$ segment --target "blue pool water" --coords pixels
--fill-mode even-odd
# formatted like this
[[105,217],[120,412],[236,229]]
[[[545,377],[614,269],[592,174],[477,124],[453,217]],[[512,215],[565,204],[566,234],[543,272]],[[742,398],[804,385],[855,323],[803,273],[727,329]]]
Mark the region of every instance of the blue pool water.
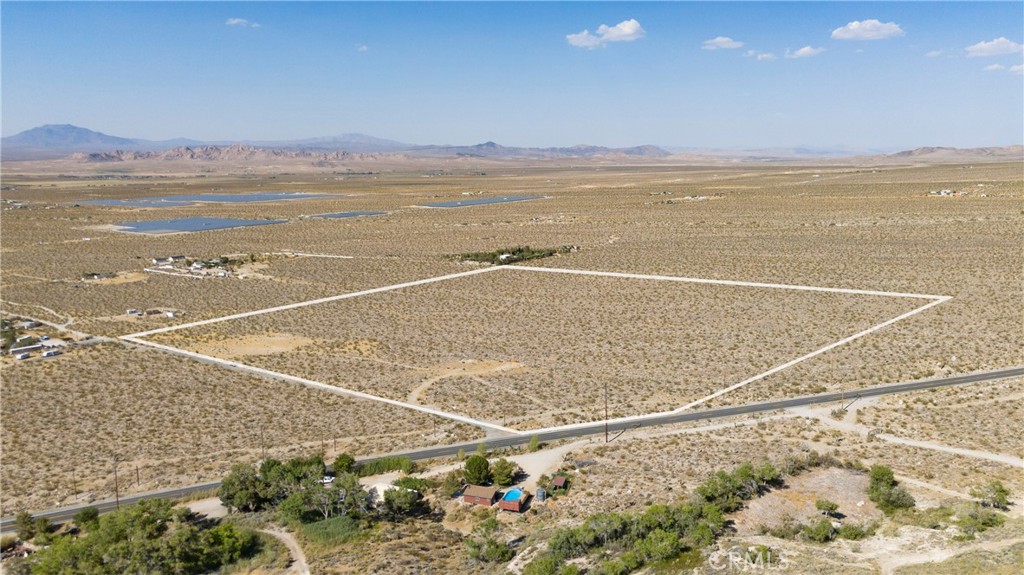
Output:
[[420,207],[451,208],[480,205],[502,203],[544,199],[542,196],[502,196],[500,197],[493,197],[479,198],[423,204]]
[[518,488],[514,488],[507,491],[502,498],[505,501],[518,501],[522,496],[523,490]]
[[310,217],[334,219],[347,218],[365,216],[383,215],[388,212],[370,211],[352,211],[350,212],[344,212],[321,214],[315,215]]
[[288,220],[252,220],[224,218],[198,217],[186,218],[133,222],[124,222],[116,225],[120,226],[124,232],[152,234],[162,234],[178,232],[193,232],[251,226],[256,226],[283,223]]
[[192,205],[198,203],[242,203],[308,199],[328,196],[331,194],[320,194],[296,192],[254,192],[242,194],[198,194],[142,198],[127,200],[106,199],[82,201],[83,204],[128,207],[180,207]]

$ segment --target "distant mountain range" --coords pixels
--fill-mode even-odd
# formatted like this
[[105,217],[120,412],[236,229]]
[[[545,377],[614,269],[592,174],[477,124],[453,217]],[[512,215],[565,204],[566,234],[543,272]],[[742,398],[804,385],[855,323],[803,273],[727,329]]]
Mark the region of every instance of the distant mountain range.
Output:
[[[507,147],[491,142],[469,146],[423,145],[409,144],[356,133],[328,137],[281,141],[212,142],[183,139],[158,141],[114,136],[75,126],[66,124],[40,126],[0,140],[0,150],[4,159],[39,159],[64,157],[74,154],[80,159],[95,161],[112,161],[153,158],[161,155],[183,159],[189,157],[211,159],[215,156],[230,157],[258,155],[257,150],[280,152],[277,157],[292,157],[288,153],[306,153],[310,154],[344,152],[351,154],[392,153],[424,157],[539,158],[612,156],[649,157],[653,158],[669,156],[669,152],[655,146],[640,146],[628,148],[611,148],[583,145],[564,148],[537,148]],[[223,148],[224,152],[217,152],[214,148]]]
[[381,154],[428,158],[433,157],[553,159],[565,158],[656,159],[671,157],[689,162],[773,162],[806,159],[829,160],[852,159],[883,162],[906,161],[918,162],[999,161],[1024,159],[1024,146],[1016,146],[962,149],[946,147],[929,147],[886,154],[875,151],[859,151],[846,148],[777,148],[734,150],[674,148],[669,151],[653,145],[619,148],[585,145],[543,148],[503,146],[494,142],[471,145],[416,145],[355,133],[327,137],[280,141],[201,141],[181,138],[159,141],[114,136],[71,125],[65,124],[40,126],[0,140],[0,154],[4,160],[49,159],[68,157],[87,162],[113,162],[148,159],[167,160],[233,161],[297,158],[324,161],[371,158]]

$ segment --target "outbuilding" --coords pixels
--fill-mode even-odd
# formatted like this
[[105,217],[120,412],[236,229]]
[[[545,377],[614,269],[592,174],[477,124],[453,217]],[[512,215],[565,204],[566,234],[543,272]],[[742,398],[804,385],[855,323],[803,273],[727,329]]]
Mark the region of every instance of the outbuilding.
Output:
[[497,498],[498,490],[492,487],[469,485],[463,490],[463,502],[491,507]]

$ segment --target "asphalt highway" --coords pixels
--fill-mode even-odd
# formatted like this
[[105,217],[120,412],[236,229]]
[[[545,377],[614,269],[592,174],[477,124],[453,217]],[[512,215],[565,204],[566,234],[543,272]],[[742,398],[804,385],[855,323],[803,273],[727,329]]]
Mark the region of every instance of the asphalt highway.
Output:
[[[658,414],[621,421],[612,421],[606,426],[610,435],[628,430],[680,423],[725,418],[748,414],[762,413],[796,407],[845,401],[849,402],[856,399],[969,384],[1024,376],[1024,365],[973,374],[878,386],[843,392],[832,392],[765,402],[696,411],[687,411]],[[542,443],[605,433],[606,427],[604,421],[538,433],[489,438],[485,441],[490,449],[528,444],[534,434]],[[120,506],[151,498],[181,498],[218,489],[220,481],[123,497]],[[395,453],[390,455],[403,455],[417,461],[453,456],[461,450],[472,452],[481,441],[469,442]],[[54,524],[70,520],[76,512],[86,507],[96,507],[102,514],[115,509],[118,504],[113,500],[36,512],[33,516],[49,518]],[[14,517],[0,518],[0,532],[12,531],[14,527]],[[379,458],[373,457],[359,460],[363,462]]]

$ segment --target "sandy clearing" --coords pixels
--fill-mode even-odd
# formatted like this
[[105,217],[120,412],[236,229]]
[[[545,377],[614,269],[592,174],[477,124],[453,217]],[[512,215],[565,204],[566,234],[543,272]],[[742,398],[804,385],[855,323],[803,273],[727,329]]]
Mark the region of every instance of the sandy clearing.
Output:
[[246,336],[222,340],[212,343],[201,343],[197,342],[194,346],[198,353],[230,359],[255,355],[270,355],[289,352],[304,346],[315,343],[313,339],[287,334],[269,334],[271,335]]
[[115,285],[138,282],[147,280],[147,275],[142,272],[121,272],[112,278],[108,278],[91,280],[84,280],[86,284],[95,285]]
[[180,505],[180,507],[187,507],[193,512],[197,514],[203,515],[211,519],[217,519],[225,517],[228,512],[227,508],[223,505],[219,497],[210,498],[187,502]]

